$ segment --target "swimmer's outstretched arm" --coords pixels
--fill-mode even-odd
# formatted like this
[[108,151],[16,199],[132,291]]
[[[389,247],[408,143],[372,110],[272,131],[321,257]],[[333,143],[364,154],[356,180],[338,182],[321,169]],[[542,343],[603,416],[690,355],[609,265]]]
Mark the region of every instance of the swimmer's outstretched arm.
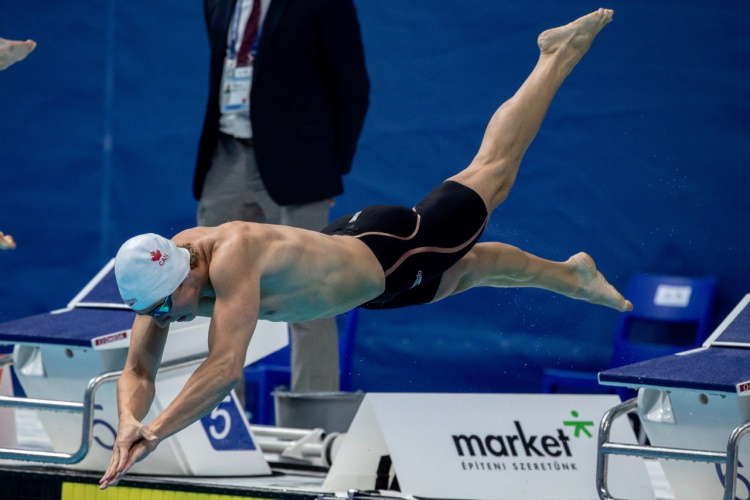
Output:
[[146,446],[151,444],[155,447],[154,442],[156,438],[141,422],[148,412],[155,396],[155,378],[162,356],[168,333],[168,326],[164,328],[159,327],[150,316],[137,315],[134,322],[128,355],[123,372],[118,381],[117,388],[118,416],[119,420],[117,436],[113,450],[113,454],[108,468],[100,481],[101,489],[117,484],[126,470],[125,466],[135,454],[139,454],[132,462],[144,455]]
[[[210,277],[216,296],[208,337],[209,355],[188,380],[182,390],[166,409],[147,426],[140,423],[148,409],[144,404],[147,400],[149,407],[153,397],[153,379],[156,369],[145,377],[147,390],[136,383],[118,381],[118,407],[131,408],[125,411],[120,409],[121,420],[116,445],[109,468],[100,481],[100,488],[104,489],[117,483],[133,464],[149,455],[161,441],[191,424],[210,412],[230,393],[242,375],[247,349],[257,322],[260,299],[259,277],[249,269],[245,269],[237,262],[253,262],[247,258],[243,259],[234,254],[214,255]],[[134,345],[131,340],[131,350],[135,348],[139,354],[129,353],[128,360],[143,357],[146,361],[142,363],[149,372],[154,361],[142,352],[149,346],[147,341]],[[159,350],[160,360],[163,341],[156,341],[154,347]],[[132,373],[127,380],[139,380],[139,376]]]
[[21,41],[17,41],[7,40],[0,37],[0,70],[3,70],[9,67],[15,63],[23,59],[32,51],[36,48],[36,42],[31,40]]

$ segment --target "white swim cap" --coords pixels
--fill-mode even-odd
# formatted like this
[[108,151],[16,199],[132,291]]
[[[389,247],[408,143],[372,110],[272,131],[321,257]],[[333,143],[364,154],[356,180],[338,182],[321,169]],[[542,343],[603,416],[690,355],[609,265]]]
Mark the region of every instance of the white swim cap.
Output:
[[141,310],[146,308],[175,291],[189,273],[190,267],[190,254],[187,249],[177,247],[172,241],[152,233],[148,233],[131,238],[122,245],[116,256],[115,263],[115,273],[118,286],[123,301],[134,310]]

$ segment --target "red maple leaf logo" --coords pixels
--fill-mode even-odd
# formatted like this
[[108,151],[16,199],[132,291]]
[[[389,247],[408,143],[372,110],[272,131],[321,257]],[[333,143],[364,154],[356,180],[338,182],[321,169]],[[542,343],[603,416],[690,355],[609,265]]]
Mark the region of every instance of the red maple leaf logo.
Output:
[[151,260],[156,262],[160,260],[162,255],[160,251],[160,250],[157,249],[157,250],[150,252],[151,256]]

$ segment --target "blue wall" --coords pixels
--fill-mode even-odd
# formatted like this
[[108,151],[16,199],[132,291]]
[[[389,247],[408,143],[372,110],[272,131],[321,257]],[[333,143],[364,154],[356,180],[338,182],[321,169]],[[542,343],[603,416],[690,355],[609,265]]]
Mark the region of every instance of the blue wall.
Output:
[[[505,241],[547,258],[564,259],[581,249],[590,253],[613,284],[622,288],[633,270],[694,275],[716,275],[719,281],[715,324],[750,290],[748,172],[750,118],[748,4],[743,0],[665,2],[616,0],[607,4],[617,12],[587,56],[563,86],[525,160],[511,195],[494,216],[483,239]],[[190,190],[195,149],[207,90],[207,45],[199,1],[57,2],[30,0],[3,6],[0,36],[11,39],[34,38],[40,46],[27,60],[0,74],[0,229],[16,237],[18,249],[0,253],[0,321],[63,307],[130,235],[150,231],[169,235],[194,224],[195,203]],[[536,35],[546,28],[562,24],[600,6],[583,0],[518,2],[479,0],[357,0],[372,85],[371,105],[352,174],[346,179],[346,194],[338,199],[333,217],[372,203],[413,204],[433,186],[469,163],[493,110],[516,90],[537,58]],[[385,312],[363,312],[355,359],[356,381],[363,389],[386,391],[537,391],[542,366],[595,367],[606,362],[618,313],[535,290],[477,290],[432,306]]]

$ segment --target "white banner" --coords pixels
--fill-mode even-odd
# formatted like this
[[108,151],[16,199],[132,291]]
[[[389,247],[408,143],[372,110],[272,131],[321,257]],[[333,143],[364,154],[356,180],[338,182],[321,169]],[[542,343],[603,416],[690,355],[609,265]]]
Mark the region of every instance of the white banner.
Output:
[[[621,402],[617,396],[601,395],[434,394],[369,394],[365,397],[323,486],[325,491],[340,491],[350,489],[388,489],[394,486],[394,474],[401,491],[419,497],[484,500],[563,499],[598,499],[595,482],[598,427],[602,414]],[[610,457],[610,491],[618,498],[654,499],[653,492],[646,469],[640,458]],[[612,437],[619,442],[636,443],[627,420],[615,421]],[[382,469],[391,462],[382,459],[388,455],[394,467],[390,474]]]

